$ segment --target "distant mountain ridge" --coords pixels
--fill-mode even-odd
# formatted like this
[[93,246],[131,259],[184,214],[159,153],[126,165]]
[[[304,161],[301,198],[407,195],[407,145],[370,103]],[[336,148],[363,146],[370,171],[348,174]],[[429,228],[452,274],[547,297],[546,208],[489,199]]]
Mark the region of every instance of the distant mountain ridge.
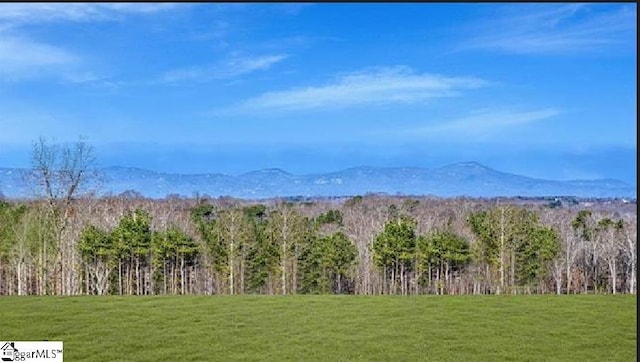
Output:
[[[235,175],[230,175],[219,173],[187,174],[166,173],[130,167],[108,167],[100,169],[103,177],[100,193],[116,195],[129,190],[137,191],[145,197],[162,198],[172,193],[190,197],[197,193],[214,197],[227,196],[249,199],[295,196],[349,196],[376,193],[415,195],[430,195],[442,197],[469,196],[473,197],[520,196],[531,197],[554,196],[598,197],[603,198],[619,197],[636,198],[636,187],[613,179],[558,181],[533,178],[494,170],[477,162],[461,162],[434,169],[411,167],[378,167],[360,166],[334,172],[302,175],[295,175],[277,168],[263,169]],[[25,169],[0,168],[0,193],[10,199],[30,196],[21,176]]]

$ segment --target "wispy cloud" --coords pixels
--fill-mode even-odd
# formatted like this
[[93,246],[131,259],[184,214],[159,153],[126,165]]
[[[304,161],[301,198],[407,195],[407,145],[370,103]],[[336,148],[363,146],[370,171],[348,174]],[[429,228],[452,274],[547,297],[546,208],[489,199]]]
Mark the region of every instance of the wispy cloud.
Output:
[[429,125],[394,131],[385,131],[386,136],[396,136],[405,139],[421,139],[448,140],[455,139],[478,140],[484,140],[493,136],[502,135],[506,132],[511,131],[520,127],[549,119],[561,113],[560,111],[554,108],[545,108],[531,111],[517,111],[505,109],[494,110],[490,109],[477,110],[464,117],[452,119]]
[[562,53],[578,51],[589,51],[618,45],[635,45],[636,21],[636,5],[626,4],[621,6],[576,4],[517,4],[509,7],[497,17],[482,23],[471,31],[478,36],[473,36],[461,46],[466,49],[473,48],[489,49],[512,53],[527,54],[552,53]]
[[84,83],[91,72],[82,69],[83,57],[75,52],[53,44],[49,44],[32,39],[24,33],[22,28],[38,23],[70,21],[105,21],[117,19],[120,15],[129,14],[148,14],[172,8],[180,4],[161,4],[147,3],[141,4],[117,3],[3,3],[0,6],[0,81],[9,82],[28,78],[54,75],[71,82],[77,82],[80,78]]
[[4,3],[0,5],[0,22],[15,24],[20,24],[40,22],[63,21],[78,21],[114,19],[119,14],[151,13],[170,9],[180,5],[175,3]]
[[314,5],[315,4],[309,3],[282,3],[274,5],[271,6],[276,6],[277,8],[278,9],[286,14],[291,15],[296,15],[300,14],[303,10]]
[[288,55],[282,54],[276,54],[274,55],[268,55],[252,57],[232,57],[228,59],[212,65],[192,67],[173,70],[167,72],[160,77],[157,83],[173,83],[187,81],[204,82],[219,79],[229,79],[257,71],[269,69],[273,65],[282,61],[288,57]]
[[36,42],[25,38],[0,36],[0,73],[1,80],[8,81],[46,74],[53,70],[61,70],[78,63],[79,59],[76,55],[61,48],[47,44]]
[[538,110],[521,112],[517,112],[505,110],[483,110],[477,111],[465,117],[426,128],[425,130],[431,132],[462,132],[476,135],[492,133],[503,130],[510,127],[520,126],[544,120],[559,114],[560,112],[552,107]]
[[417,74],[409,67],[400,66],[396,67],[387,67],[369,68],[360,72],[350,73],[337,77],[334,81],[324,85],[263,93],[256,97],[245,101],[229,110],[231,112],[248,113],[267,111],[297,111],[338,108],[342,107],[391,104],[395,103],[408,104],[424,103],[437,98],[458,96],[463,90],[486,86],[489,82],[473,77],[453,77],[431,74]]

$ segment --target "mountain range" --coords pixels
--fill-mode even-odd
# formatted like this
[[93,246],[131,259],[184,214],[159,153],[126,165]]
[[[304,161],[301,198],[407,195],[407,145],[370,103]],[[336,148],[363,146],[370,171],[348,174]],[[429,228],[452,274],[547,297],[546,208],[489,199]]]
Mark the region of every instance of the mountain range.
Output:
[[[563,196],[606,198],[623,197],[636,198],[636,187],[618,180],[609,179],[558,181],[533,178],[497,171],[476,162],[464,162],[433,169],[406,167],[399,168],[357,167],[335,172],[319,174],[295,175],[279,169],[264,169],[236,175],[229,175],[217,173],[201,174],[185,174],[165,173],[129,167],[109,167],[100,169],[100,194],[118,194],[131,190],[149,198],[162,198],[171,194],[193,196],[196,192],[201,195],[218,196],[229,196],[248,199],[297,196],[344,196],[363,195],[367,193],[379,193],[411,195],[431,195],[441,197],[469,196],[473,197],[520,196],[526,197]],[[28,197],[30,193],[23,176],[26,169],[10,168],[0,168],[0,193],[8,198]]]

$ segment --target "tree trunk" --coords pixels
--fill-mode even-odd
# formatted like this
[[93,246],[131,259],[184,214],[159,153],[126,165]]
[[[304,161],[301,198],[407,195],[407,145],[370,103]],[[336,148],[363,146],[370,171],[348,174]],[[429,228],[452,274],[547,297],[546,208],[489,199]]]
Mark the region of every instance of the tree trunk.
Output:
[[22,261],[18,261],[16,268],[17,280],[17,294],[20,296],[24,295],[23,288],[24,288],[23,273],[23,263]]
[[118,287],[119,295],[121,295],[123,294],[122,275],[122,262],[123,261],[119,260],[118,265]]
[[611,276],[612,290],[612,294],[616,295],[617,278],[616,261],[614,257],[613,260],[609,261],[609,265]]
[[629,286],[629,293],[631,294],[635,294],[636,292],[636,282],[637,266],[636,259],[634,258],[631,263],[631,276]]
[[283,212],[282,238],[281,263],[281,284],[282,294],[285,295],[287,294],[287,289],[286,282],[287,281],[286,274],[286,270],[287,248],[287,217],[285,212]]
[[181,294],[184,295],[185,293],[185,264],[184,255],[182,255],[181,258],[180,262],[181,282]]
[[504,262],[505,264],[504,257],[504,246],[505,242],[504,240],[505,236],[504,225],[504,208],[501,208],[501,220],[500,224],[501,228],[500,241],[500,286],[496,294],[501,294],[505,286],[505,277]]
[[163,294],[166,295],[167,293],[167,269],[166,264],[167,264],[166,260],[163,259]]

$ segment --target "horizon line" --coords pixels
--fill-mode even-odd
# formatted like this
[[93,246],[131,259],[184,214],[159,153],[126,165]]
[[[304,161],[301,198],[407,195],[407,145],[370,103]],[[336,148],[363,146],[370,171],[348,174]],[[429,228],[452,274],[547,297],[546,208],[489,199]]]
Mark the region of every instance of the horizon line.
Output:
[[[637,187],[637,182],[632,184],[626,181],[610,177],[600,178],[569,179],[563,180],[527,176],[517,173],[502,171],[477,161],[460,161],[458,162],[448,163],[441,166],[435,167],[405,166],[381,166],[361,165],[343,168],[331,171],[324,172],[302,173],[293,173],[279,167],[269,167],[251,170],[233,174],[229,173],[211,171],[207,172],[175,172],[161,171],[154,169],[135,166],[112,165],[96,167],[90,169],[95,170],[115,169],[119,168],[126,169],[132,169],[168,175],[199,176],[204,175],[217,175],[231,177],[237,177],[252,173],[263,171],[279,171],[287,175],[296,177],[313,176],[317,176],[347,171],[357,169],[403,169],[434,170],[442,169],[447,167],[464,165],[471,166],[477,166],[493,172],[536,180],[558,182],[574,182],[597,181],[613,181],[622,183],[630,187]],[[26,171],[32,169],[29,167],[5,167],[0,165],[0,170],[19,170]]]

